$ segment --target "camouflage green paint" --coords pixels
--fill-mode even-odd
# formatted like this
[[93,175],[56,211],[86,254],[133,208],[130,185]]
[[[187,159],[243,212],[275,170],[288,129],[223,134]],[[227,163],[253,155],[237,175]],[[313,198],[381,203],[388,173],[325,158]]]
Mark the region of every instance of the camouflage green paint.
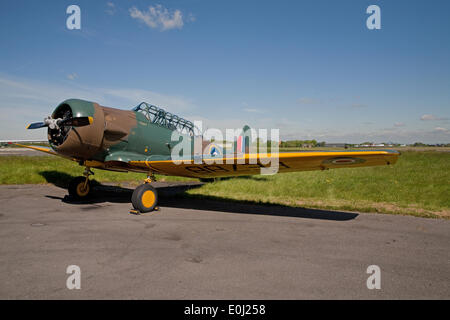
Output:
[[[152,123],[141,113],[129,110],[122,110],[101,106],[96,103],[77,99],[68,99],[61,103],[53,112],[53,116],[57,115],[58,110],[64,106],[69,106],[74,117],[85,117],[90,116],[94,119],[92,125],[81,127],[72,127],[65,141],[59,146],[51,146],[56,151],[64,155],[75,158],[81,162],[85,160],[94,160],[102,162],[107,166],[126,169],[128,161],[145,160],[171,160],[171,150],[169,146],[175,145],[171,140],[172,130],[158,124]],[[192,140],[188,135],[182,135],[187,139]]]
[[55,110],[52,115],[53,116],[58,108],[59,108],[63,105],[68,105],[72,108],[72,112],[74,117],[90,116],[94,116],[95,108],[94,109],[94,104],[93,102],[77,99],[68,99],[64,101],[55,109]]

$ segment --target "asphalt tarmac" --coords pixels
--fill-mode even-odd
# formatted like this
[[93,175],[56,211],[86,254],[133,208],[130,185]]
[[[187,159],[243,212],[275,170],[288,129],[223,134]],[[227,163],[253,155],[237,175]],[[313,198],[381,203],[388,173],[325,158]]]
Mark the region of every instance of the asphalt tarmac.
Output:
[[[135,215],[129,214],[131,189],[97,186],[97,196],[86,202],[72,202],[65,189],[51,185],[22,185],[0,186],[0,299],[450,299],[450,221],[402,216],[340,212],[234,202],[224,199],[201,200],[178,197],[176,193],[193,186],[159,184],[161,210],[151,214]],[[68,265],[78,265],[81,271],[81,289],[69,290],[66,286]],[[368,289],[366,283],[369,276],[366,269],[371,265],[379,266],[381,273],[381,289]]]

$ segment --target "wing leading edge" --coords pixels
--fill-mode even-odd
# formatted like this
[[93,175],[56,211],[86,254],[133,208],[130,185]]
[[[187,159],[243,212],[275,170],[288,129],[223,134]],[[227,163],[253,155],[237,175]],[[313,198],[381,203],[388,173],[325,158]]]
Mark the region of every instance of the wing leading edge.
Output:
[[[204,158],[201,163],[196,163],[192,160],[178,161],[167,160],[151,161],[130,161],[129,165],[138,169],[142,169],[150,170],[156,173],[179,176],[202,178],[235,176],[244,175],[253,175],[261,173],[261,168],[267,168],[271,167],[276,171],[276,158],[271,158],[271,154],[245,154],[245,155],[221,158]],[[278,153],[278,169],[276,172],[287,172],[321,170],[339,168],[364,167],[395,164],[400,154],[398,151],[390,150],[372,150],[368,151],[311,151]]]
[[[90,161],[86,164],[92,167],[110,170],[117,168],[142,172],[151,172],[167,175],[203,178],[224,177],[246,175],[257,175],[262,173],[261,169],[267,168],[267,172],[276,173],[333,169],[338,168],[366,167],[370,166],[391,165],[397,162],[400,152],[393,150],[372,150],[362,151],[318,151],[286,152],[278,154],[278,160],[266,154],[249,154],[220,158],[204,158],[200,163],[196,163],[192,160],[177,161],[169,160],[133,160],[126,162],[112,163],[106,162]],[[18,146],[32,149],[53,155],[61,156],[50,148],[25,145],[13,143]],[[77,161],[76,159],[63,156],[64,158]]]
[[17,146],[34,150],[47,153],[48,154],[55,155],[59,155],[51,149],[52,148],[46,147],[35,146],[29,145],[25,145],[17,143],[12,143],[12,144]]

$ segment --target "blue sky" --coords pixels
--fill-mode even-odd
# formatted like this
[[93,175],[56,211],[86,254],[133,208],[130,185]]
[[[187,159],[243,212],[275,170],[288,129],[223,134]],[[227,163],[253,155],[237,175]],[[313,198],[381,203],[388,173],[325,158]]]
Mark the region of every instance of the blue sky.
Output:
[[[419,141],[431,143],[450,142],[450,2],[446,1],[350,1],[230,1],[182,0],[174,1],[62,1],[0,1],[0,112],[0,139],[45,137],[45,130],[25,131],[27,122],[43,120],[59,102],[69,98],[81,98],[95,101],[103,105],[128,109],[145,100],[192,120],[203,120],[205,127],[238,128],[248,124],[256,128],[279,128],[282,139],[314,139],[332,142],[394,141],[404,143]],[[66,7],[76,3],[81,9],[81,30],[67,30],[66,25]],[[381,9],[381,30],[371,30],[366,28],[366,7],[376,3]]]

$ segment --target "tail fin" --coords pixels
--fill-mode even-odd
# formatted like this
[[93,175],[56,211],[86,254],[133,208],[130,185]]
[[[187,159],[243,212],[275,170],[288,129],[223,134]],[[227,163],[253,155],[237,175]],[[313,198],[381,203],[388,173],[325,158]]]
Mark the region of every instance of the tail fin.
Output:
[[235,149],[237,154],[242,154],[247,153],[249,152],[250,140],[251,131],[249,126],[245,125],[242,130],[242,132],[237,138],[235,142]]

